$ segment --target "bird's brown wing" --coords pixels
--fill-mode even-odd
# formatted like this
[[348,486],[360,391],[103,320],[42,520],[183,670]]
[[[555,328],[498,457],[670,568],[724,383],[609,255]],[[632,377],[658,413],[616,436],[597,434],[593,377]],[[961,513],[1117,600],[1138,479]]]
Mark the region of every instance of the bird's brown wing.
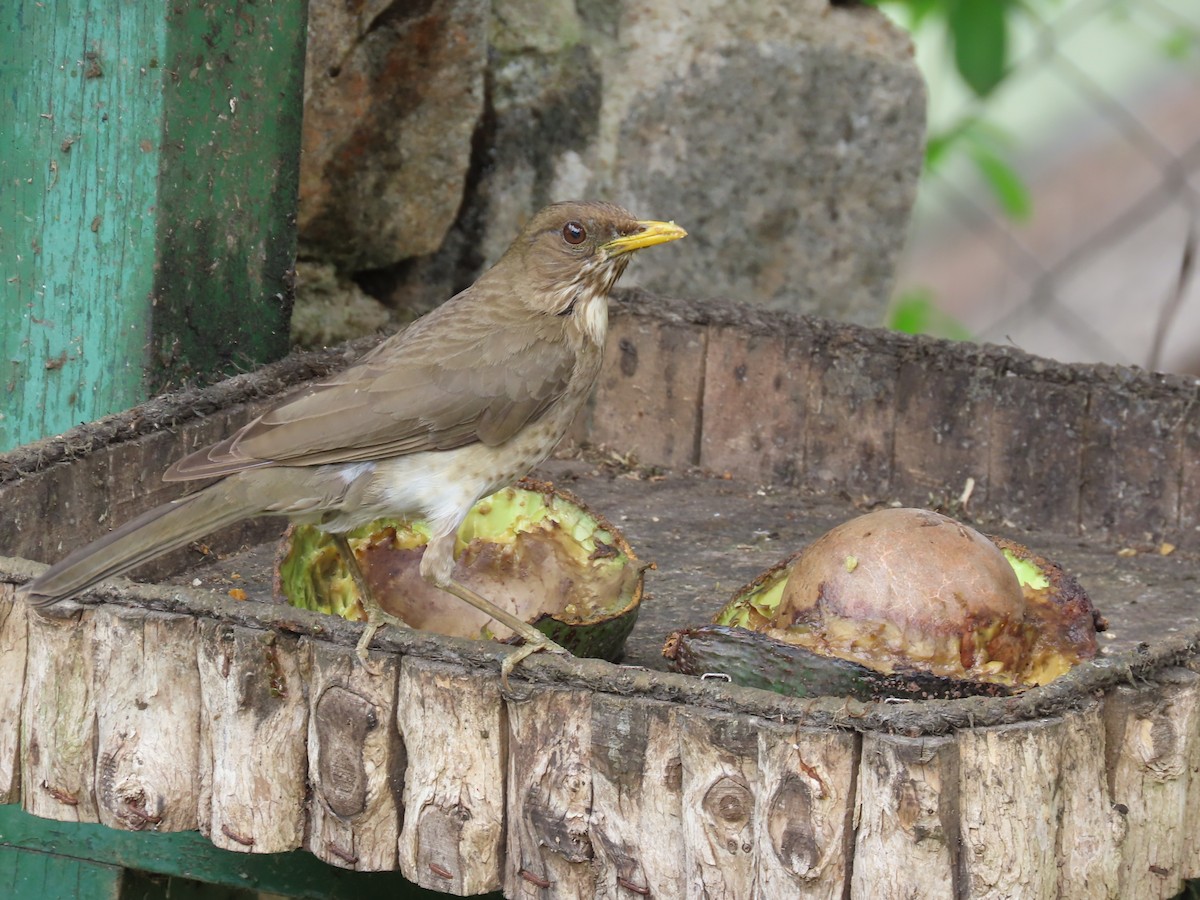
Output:
[[527,423],[536,420],[565,393],[574,367],[574,356],[567,344],[520,329],[500,335],[495,322],[478,321],[450,332],[426,326],[396,335],[351,368],[309,388],[247,424],[224,441],[182,458],[163,477],[173,481],[214,477],[268,465],[310,465],[373,460],[425,450],[450,449],[477,442],[495,446],[509,439]]

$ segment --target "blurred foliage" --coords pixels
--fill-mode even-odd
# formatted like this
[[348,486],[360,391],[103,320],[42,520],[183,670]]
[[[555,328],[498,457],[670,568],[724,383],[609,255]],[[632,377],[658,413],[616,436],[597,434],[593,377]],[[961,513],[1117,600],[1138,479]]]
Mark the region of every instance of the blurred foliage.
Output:
[[980,98],[987,97],[1007,75],[1009,18],[1020,8],[1016,0],[867,0],[872,4],[903,10],[909,28],[914,32],[935,20],[943,21],[948,37],[953,45],[953,54],[958,74],[966,85]]
[[[867,0],[884,7],[914,33],[923,28],[940,27],[950,43],[957,76],[979,101],[986,99],[1004,80],[1010,71],[1010,25],[1012,17],[1021,13],[1021,5],[1015,0]],[[1009,160],[1013,142],[1005,132],[976,113],[967,113],[950,127],[928,134],[924,164],[926,174],[936,171],[947,159],[958,155],[970,160],[1005,216],[1014,221],[1027,221],[1033,209],[1028,188]],[[957,320],[939,310],[931,292],[915,289],[894,298],[887,315],[886,327],[909,333],[919,333],[954,339],[967,339],[971,335]]]
[[[1014,35],[1047,30],[1053,8],[1065,12],[1071,4],[1065,0],[862,0],[879,7],[909,32],[946,41],[945,63],[953,66],[951,79],[960,82],[970,103],[949,125],[929,129],[923,169],[926,177],[941,170],[951,160],[968,161],[1003,216],[1015,223],[1027,222],[1033,211],[1033,197],[1028,186],[1012,163],[1017,141],[987,118],[988,103],[1019,65],[1014,63]],[[969,337],[962,325],[938,310],[931,292],[914,289],[895,298],[888,312],[888,328],[958,339]],[[1168,27],[1158,33],[1130,26],[1131,40],[1151,34],[1164,58],[1179,61],[1193,58],[1200,50],[1200,29],[1162,13]],[[1121,22],[1132,18],[1142,0],[1110,0],[1093,12],[1106,14]],[[948,82],[929,72],[933,91],[944,91]]]
[[[1021,15],[1025,7],[1016,0],[868,0],[890,11],[914,33],[924,28],[940,26],[950,43],[957,76],[978,100],[984,100],[1000,86],[1010,72],[1010,33],[1013,17]],[[968,113],[950,127],[928,135],[925,172],[933,172],[949,156],[961,154],[971,161],[1004,214],[1014,221],[1025,221],[1031,213],[1032,205],[1028,189],[1009,161],[1010,138],[998,128],[983,121],[978,114]]]
[[953,317],[942,311],[937,306],[932,293],[927,290],[917,289],[896,296],[889,307],[885,327],[897,331],[913,334],[923,334],[956,340],[966,340],[971,336],[967,329]]
[[1006,156],[1014,142],[1003,130],[973,115],[965,117],[949,130],[928,136],[924,163],[926,171],[934,171],[948,152],[952,151],[965,153],[973,162],[1006,216],[1015,221],[1027,221],[1032,211],[1032,200],[1024,182],[1007,161]]

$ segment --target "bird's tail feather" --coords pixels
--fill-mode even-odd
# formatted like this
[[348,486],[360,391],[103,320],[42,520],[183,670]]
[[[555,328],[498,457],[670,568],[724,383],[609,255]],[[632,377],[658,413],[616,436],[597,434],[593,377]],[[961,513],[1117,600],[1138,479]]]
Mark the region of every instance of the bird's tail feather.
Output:
[[208,533],[239,520],[254,512],[241,503],[233,502],[221,483],[155,508],[128,522],[94,542],[77,549],[20,589],[26,600],[35,608],[42,608],[73,597],[102,580],[125,572],[161,555],[184,546]]

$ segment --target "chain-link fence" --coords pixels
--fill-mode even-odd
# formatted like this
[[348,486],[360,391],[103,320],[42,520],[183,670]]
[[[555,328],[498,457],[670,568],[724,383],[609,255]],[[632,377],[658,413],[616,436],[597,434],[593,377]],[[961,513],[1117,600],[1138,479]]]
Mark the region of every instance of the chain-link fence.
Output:
[[1002,212],[977,161],[951,159],[927,173],[898,293],[911,299],[926,291],[931,303],[978,340],[1009,344],[1065,361],[1101,361],[1200,374],[1200,278],[1192,277],[1200,227],[1200,3],[1192,0],[1045,0],[1024,5],[1011,33],[1011,73],[984,101],[954,95],[947,64],[938,57],[937,35],[918,33],[921,61],[931,84],[931,136],[969,120],[1007,144],[1006,160],[1031,201],[1027,216]]

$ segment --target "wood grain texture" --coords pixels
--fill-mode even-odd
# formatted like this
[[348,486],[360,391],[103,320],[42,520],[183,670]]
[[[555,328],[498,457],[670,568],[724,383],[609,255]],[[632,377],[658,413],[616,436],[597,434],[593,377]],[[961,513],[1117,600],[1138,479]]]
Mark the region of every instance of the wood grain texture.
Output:
[[22,706],[25,690],[28,637],[27,607],[15,599],[15,587],[0,581],[0,685],[4,686],[0,693],[0,804],[13,804],[21,801],[21,736]]
[[1068,712],[1063,718],[1060,772],[1062,810],[1056,853],[1058,864],[1057,896],[1063,900],[1093,900],[1097,898],[1117,898],[1119,885],[1118,871],[1126,829],[1126,818],[1113,807],[1106,768],[1105,733],[1101,702],[1091,701],[1083,709]]
[[[1194,827],[1194,821],[1190,816],[1196,809],[1200,809],[1200,740],[1194,737],[1189,743],[1189,757],[1188,762],[1189,778],[1187,798],[1185,802],[1185,814],[1190,817],[1185,820],[1186,830],[1180,858],[1181,870],[1187,878],[1200,878],[1200,828]],[[1200,662],[1191,659],[1186,667],[1193,673],[1200,671]]]
[[685,873],[680,864],[683,854],[681,767],[677,711],[671,704],[598,694],[592,698],[591,741],[591,768],[592,800],[589,832],[596,868],[596,897],[626,900],[632,896],[681,897],[685,894]]
[[689,709],[679,712],[682,785],[684,854],[681,860],[686,877],[686,898],[740,898],[757,896],[757,857],[769,847],[760,845],[756,819],[756,790],[759,783],[757,721],[749,718]]
[[805,482],[817,486],[879,496],[890,491],[896,414],[896,391],[899,365],[894,355],[872,353],[870,345],[850,331],[815,336],[810,367],[810,387],[805,443]]
[[94,690],[93,613],[69,602],[55,608],[56,618],[29,614],[28,651],[21,725],[21,776],[23,809],[35,815],[64,821],[97,822],[99,817],[94,790],[95,778],[96,711]]
[[802,481],[809,373],[808,345],[778,333],[766,334],[729,327],[710,326],[707,345],[699,464],[706,469],[733,474],[737,478],[792,485]]
[[205,0],[184,6],[83,4],[75,16],[63,17],[36,3],[15,7],[13,26],[0,36],[0,54],[12,64],[0,72],[0,88],[16,100],[0,154],[0,173],[7,188],[0,200],[0,230],[23,251],[10,256],[1,308],[9,325],[0,336],[5,359],[22,361],[8,375],[9,391],[23,398],[0,423],[0,450],[12,447],[131,406],[168,382],[185,375],[210,378],[219,371],[286,354],[298,170],[306,4],[290,0],[236,5],[236,14]]
[[968,479],[974,479],[973,505],[986,506],[989,482],[988,457],[995,374],[982,363],[983,353],[956,346],[936,348],[944,352],[932,352],[932,348],[902,356],[897,381],[893,489],[904,503],[926,506],[960,496]]
[[1080,445],[1087,409],[1086,389],[1076,385],[1063,385],[1007,374],[997,378],[989,439],[989,510],[1018,524],[1075,531],[1080,528],[1080,492],[1083,475]]
[[461,668],[405,656],[401,670],[397,719],[407,752],[407,776],[404,788],[403,829],[399,838],[399,864],[407,879],[428,888],[462,896],[500,889],[504,872],[506,759],[508,736],[504,707],[495,673],[482,671],[468,672]]
[[1143,687],[1117,687],[1107,698],[1105,708],[1108,771],[1114,801],[1124,813],[1128,829],[1122,847],[1119,876],[1119,897],[1171,898],[1181,891],[1184,879],[1197,873],[1183,871],[1180,864],[1188,835],[1194,828],[1194,809],[1187,807],[1195,742],[1200,741],[1200,675],[1185,669],[1166,669],[1154,682]]
[[606,346],[604,364],[593,399],[577,419],[574,437],[605,445],[653,465],[681,467],[696,464],[707,329],[695,325],[664,322],[651,317],[626,315],[613,318]]
[[763,722],[758,731],[759,797],[755,819],[757,853],[757,888],[762,897],[799,897],[838,900],[848,894],[860,738],[856,733],[799,728]]
[[218,847],[244,852],[273,853],[295,849],[303,843],[308,768],[306,746],[309,702],[307,694],[309,660],[298,641],[293,637],[227,624],[217,620],[200,620],[198,651],[202,706],[199,768],[201,783],[198,818],[200,828]]
[[592,867],[593,851],[588,829],[592,797],[590,770],[591,736],[591,695],[585,692],[547,688],[537,685],[509,698],[507,705],[508,721],[507,824],[504,893],[508,898],[591,897],[596,893],[596,877]]
[[850,897],[855,898],[919,898],[955,900],[964,895],[959,876],[958,745],[953,737],[910,737],[873,733],[864,735],[856,798],[856,832]]
[[1081,519],[1102,533],[1140,537],[1147,534],[1158,537],[1175,533],[1179,521],[1182,481],[1184,432],[1188,402],[1176,395],[1140,396],[1113,386],[1090,388],[1088,412],[1083,428]]
[[184,831],[198,828],[201,691],[196,656],[197,621],[191,616],[159,613],[110,605],[97,608],[94,613],[96,709],[96,794],[102,825],[125,830]]
[[1056,718],[996,727],[964,730],[958,734],[961,861],[965,893],[970,897],[1052,898],[1057,895],[1057,866],[1049,863],[1058,844],[1058,829],[1062,813],[1062,720]]
[[1190,549],[1200,548],[1200,399],[1192,398],[1187,404],[1183,415],[1181,461],[1181,479],[1179,505],[1180,518],[1178,533],[1182,544]]
[[362,871],[389,871],[398,868],[397,849],[402,813],[401,797],[404,768],[404,745],[396,725],[396,696],[400,660],[392,654],[371,653],[370,663],[374,671],[368,672],[347,649],[315,641],[307,642],[311,653],[307,749],[311,791],[310,818],[305,845],[315,856],[332,865]]

